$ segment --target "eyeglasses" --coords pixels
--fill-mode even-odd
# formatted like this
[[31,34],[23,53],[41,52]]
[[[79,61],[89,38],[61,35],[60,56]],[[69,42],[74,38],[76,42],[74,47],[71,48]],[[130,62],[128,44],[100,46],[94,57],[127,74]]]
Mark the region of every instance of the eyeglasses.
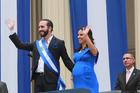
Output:
[[123,60],[128,59],[132,59],[134,58],[128,57],[124,57]]

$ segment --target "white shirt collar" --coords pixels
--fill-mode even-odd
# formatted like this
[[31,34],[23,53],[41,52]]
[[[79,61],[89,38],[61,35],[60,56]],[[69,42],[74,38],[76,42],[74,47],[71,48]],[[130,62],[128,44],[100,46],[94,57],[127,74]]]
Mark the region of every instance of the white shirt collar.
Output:
[[134,66],[133,66],[129,69],[130,70],[126,69],[126,73],[128,71],[132,73],[134,69]]
[[48,40],[47,42],[48,44],[48,47],[53,37],[53,35],[51,35]]

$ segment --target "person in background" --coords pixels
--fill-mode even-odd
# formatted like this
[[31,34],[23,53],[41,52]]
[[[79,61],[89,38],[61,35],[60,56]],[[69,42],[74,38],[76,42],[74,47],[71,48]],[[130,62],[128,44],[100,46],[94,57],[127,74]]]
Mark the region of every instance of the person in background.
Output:
[[99,92],[99,88],[98,81],[96,75],[94,71],[94,67],[97,62],[99,52],[98,54],[98,51],[96,47],[95,48],[94,40],[92,36],[92,32],[90,28],[88,27],[84,27],[80,29],[79,28],[78,34],[78,38],[80,46],[74,54],[73,60],[74,58],[75,65],[72,72],[74,88],[83,88],[87,89],[91,91],[91,93],[97,93]]
[[2,81],[0,81],[0,93],[8,93],[8,89],[6,83]]
[[33,57],[32,76],[32,80],[35,80],[35,93],[42,92],[44,92],[56,90],[60,90],[64,88],[65,86],[63,82],[60,77],[60,66],[59,61],[60,57],[61,57],[66,67],[71,71],[72,71],[74,65],[70,58],[69,57],[67,53],[64,41],[59,39],[54,36],[53,31],[53,24],[51,20],[47,19],[41,19],[38,25],[38,32],[41,38],[32,43],[24,43],[20,41],[17,35],[13,30],[14,30],[14,21],[10,20],[7,20],[7,25],[12,34],[9,36],[11,40],[15,45],[18,49],[26,50],[31,51],[32,51]]
[[137,90],[140,90],[140,70],[136,69],[134,66],[135,62],[135,58],[134,58],[133,54],[127,52],[127,54],[126,52],[123,56],[123,63],[125,67],[125,70],[121,73],[119,74],[116,82],[115,89],[116,90],[120,90],[125,93],[137,93]]

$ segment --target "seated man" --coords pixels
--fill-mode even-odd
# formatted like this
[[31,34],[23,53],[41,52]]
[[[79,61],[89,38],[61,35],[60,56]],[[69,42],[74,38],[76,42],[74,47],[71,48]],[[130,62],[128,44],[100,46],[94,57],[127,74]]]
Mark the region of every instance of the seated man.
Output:
[[119,75],[117,79],[116,85],[115,86],[115,90],[122,90],[120,91],[127,93],[125,92],[130,93],[134,93],[138,90],[140,90],[140,70],[139,70],[134,67],[135,59],[133,55],[134,54],[129,53],[125,53],[123,56],[123,63],[126,69],[120,74]]

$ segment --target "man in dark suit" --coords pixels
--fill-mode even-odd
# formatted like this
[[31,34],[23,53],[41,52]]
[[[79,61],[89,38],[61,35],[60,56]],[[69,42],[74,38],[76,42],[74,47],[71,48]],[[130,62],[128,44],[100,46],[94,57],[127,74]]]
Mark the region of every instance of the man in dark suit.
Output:
[[134,54],[129,53],[125,53],[123,56],[123,63],[126,69],[125,70],[125,71],[120,74],[119,75],[117,79],[116,86],[115,85],[115,90],[120,90],[125,93],[134,93],[138,90],[140,90],[140,70],[139,70],[134,67],[135,59],[133,55]]
[[[38,29],[39,33],[41,37],[41,39],[39,40],[34,41],[36,42],[30,43],[22,43],[19,39],[16,33],[14,33],[9,36],[12,41],[18,49],[29,50],[27,51],[32,51],[33,56],[32,76],[32,80],[35,80],[35,92],[44,92],[48,91],[57,90],[59,77],[60,75],[59,69],[60,69],[59,61],[60,57],[61,57],[66,67],[71,71],[72,71],[74,65],[70,58],[69,57],[66,50],[65,46],[64,41],[59,39],[54,36],[52,32],[53,30],[53,23],[48,19],[43,19],[39,22]],[[58,68],[58,73],[54,73],[54,72],[50,67],[49,68],[50,64],[56,71],[55,66],[52,66],[51,64],[50,63],[48,67],[49,60],[47,60],[48,58],[49,57],[49,58],[54,57],[51,59],[55,58],[53,59],[55,60],[50,60],[54,62]],[[7,25],[11,32],[14,28],[14,22],[10,20],[8,20],[7,23]],[[46,56],[46,50],[45,48],[47,48],[51,54],[53,56]],[[45,41],[44,50],[42,50],[42,49],[41,44],[43,40]],[[44,51],[45,51],[45,54],[43,55],[40,55],[44,53],[44,52],[41,51]],[[36,43],[38,42],[36,41],[41,42],[40,43]],[[44,55],[44,59],[43,58]]]

